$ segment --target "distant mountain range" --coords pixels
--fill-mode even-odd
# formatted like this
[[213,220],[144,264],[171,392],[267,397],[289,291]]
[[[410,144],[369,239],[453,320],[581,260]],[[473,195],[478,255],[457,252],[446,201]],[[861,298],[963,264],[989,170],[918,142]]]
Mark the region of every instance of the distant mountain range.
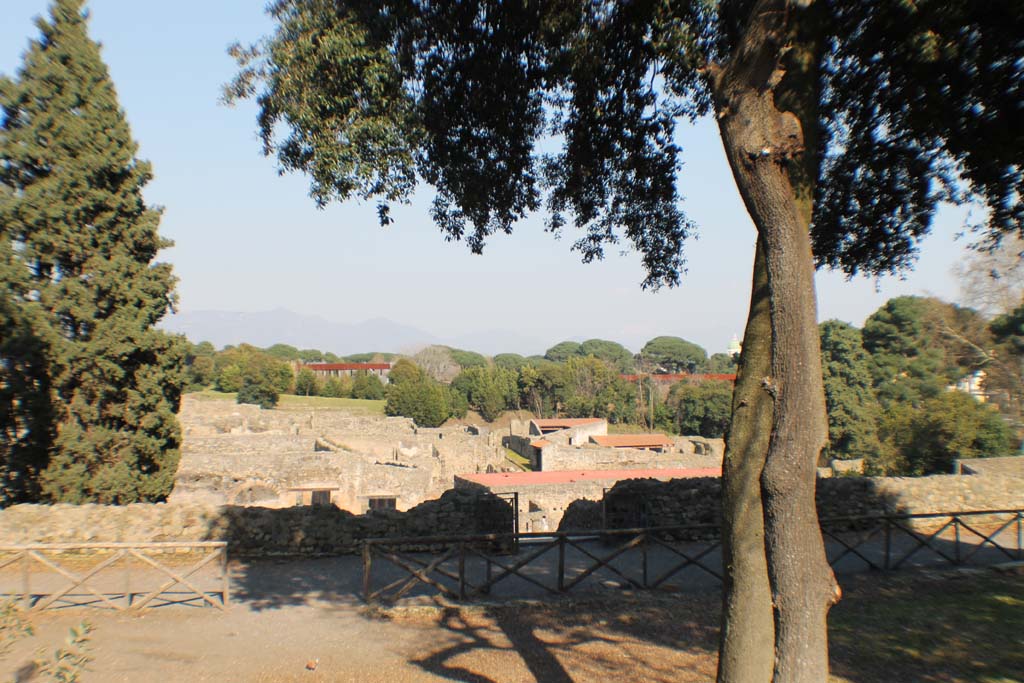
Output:
[[201,310],[180,312],[165,319],[160,326],[167,331],[183,334],[193,342],[208,341],[218,347],[247,343],[260,347],[281,343],[304,349],[312,348],[341,355],[374,351],[410,353],[430,344],[443,344],[491,355],[503,352],[514,352],[526,355],[540,353],[555,342],[548,343],[506,330],[491,330],[446,338],[383,318],[377,318],[357,323],[334,322],[318,316],[301,314],[285,309],[260,312],[208,311]]

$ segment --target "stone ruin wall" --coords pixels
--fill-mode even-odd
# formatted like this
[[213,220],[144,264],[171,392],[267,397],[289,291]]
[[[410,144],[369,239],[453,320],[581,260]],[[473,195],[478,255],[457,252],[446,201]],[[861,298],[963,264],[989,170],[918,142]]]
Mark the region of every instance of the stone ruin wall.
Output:
[[[0,538],[7,544],[67,542],[127,542],[228,540],[233,556],[310,556],[356,553],[365,538],[492,533],[512,529],[511,509],[477,485],[459,487],[404,512],[375,512],[357,516],[332,506],[308,506],[279,509],[214,505],[190,502],[114,506],[92,505],[16,505],[0,511]],[[822,518],[893,513],[919,513],[999,509],[1024,509],[1024,478],[971,475],[936,475],[922,478],[842,477],[818,481],[818,508]],[[608,501],[610,519],[630,510],[634,501],[644,500],[647,525],[656,526],[718,524],[720,481],[717,477],[671,481],[633,480],[616,484]],[[519,530],[543,531],[541,520],[551,531],[600,528],[605,482],[579,482],[560,485],[505,487],[499,492],[519,492]]]
[[[519,522],[521,531],[600,529],[607,513],[610,526],[663,526],[718,525],[720,518],[721,479],[705,477],[664,482],[652,479],[627,480],[618,482],[586,481],[555,484],[503,486],[492,489],[493,493],[517,493],[519,497]],[[895,514],[922,514],[954,511],[1024,509],[1024,478],[971,475],[933,475],[919,478],[839,477],[818,480],[816,494],[819,516],[825,518]],[[470,491],[486,490],[478,484],[457,478],[455,487]],[[923,521],[916,525],[926,528],[931,523]]]
[[180,415],[185,435],[172,501],[211,504],[255,504],[278,507],[309,503],[312,489],[330,490],[331,502],[344,510],[364,512],[371,497],[395,498],[398,510],[406,510],[451,488],[456,473],[512,470],[497,435],[475,436],[462,427],[433,430],[418,429],[410,419],[358,415],[336,410],[262,410],[255,406],[185,398]]
[[720,439],[706,439],[683,437],[675,439],[675,446],[668,452],[662,453],[638,449],[611,448],[589,445],[578,447],[561,446],[553,444],[542,449],[541,465],[544,471],[634,469],[698,468],[721,467],[725,443]]
[[[425,502],[406,512],[378,511],[358,516],[332,506],[310,506],[281,509],[173,503],[114,505],[16,505],[0,511],[0,537],[4,544],[226,541],[234,557],[319,556],[360,553],[362,541],[371,538],[395,538],[437,535],[457,535],[507,532],[512,529],[512,513],[507,504],[497,498],[452,490],[435,500]],[[406,543],[403,550],[426,550],[421,543]]]

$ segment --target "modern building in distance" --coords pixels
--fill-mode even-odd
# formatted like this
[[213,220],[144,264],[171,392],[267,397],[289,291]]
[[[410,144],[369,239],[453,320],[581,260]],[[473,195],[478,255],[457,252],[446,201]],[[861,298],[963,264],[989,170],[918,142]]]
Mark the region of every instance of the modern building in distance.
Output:
[[391,368],[391,363],[309,363],[299,367],[308,369],[321,379],[346,376],[353,377],[360,374],[371,374],[379,376],[385,384]]

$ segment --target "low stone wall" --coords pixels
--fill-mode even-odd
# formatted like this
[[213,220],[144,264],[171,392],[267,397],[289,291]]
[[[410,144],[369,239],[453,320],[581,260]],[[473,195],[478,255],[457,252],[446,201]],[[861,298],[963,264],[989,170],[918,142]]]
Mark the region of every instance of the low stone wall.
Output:
[[629,469],[648,469],[699,468],[716,467],[722,464],[721,452],[707,448],[704,454],[697,454],[692,443],[686,439],[677,439],[677,445],[669,452],[662,453],[637,449],[611,448],[596,446],[573,447],[552,445],[543,448],[542,471]]
[[[0,544],[14,545],[27,543],[227,540],[233,554],[242,556],[325,555],[356,553],[365,538],[494,533],[511,530],[513,512],[506,502],[479,488],[447,490],[439,499],[427,501],[405,512],[375,512],[357,516],[332,506],[271,508],[204,505],[196,503],[139,504],[124,506],[18,505],[0,511]],[[649,479],[621,481],[606,493],[600,482],[582,482],[544,486],[519,487],[519,518],[521,531],[598,529],[606,515],[609,526],[618,527],[717,524],[720,516],[720,479],[698,478],[664,482]],[[1024,478],[974,475],[938,475],[919,478],[840,477],[818,481],[817,500],[821,518],[852,516],[1024,508]]]
[[[258,507],[212,506],[185,504],[135,504],[124,506],[84,505],[17,505],[0,511],[0,545],[17,545],[33,543],[81,543],[191,541],[227,541],[232,556],[318,556],[359,553],[363,539],[376,538],[474,534],[506,532],[512,530],[512,511],[507,503],[491,495],[452,490],[405,512],[382,511],[357,516],[332,506],[310,506],[275,509]],[[404,549],[413,550],[424,547],[411,543]]]
[[[896,514],[924,514],[957,511],[1024,509],[1024,479],[1012,477],[992,477],[973,475],[935,475],[920,478],[869,477],[847,476],[818,480],[816,494],[819,517],[823,519],[842,517]],[[717,524],[720,518],[721,481],[717,478],[695,478],[665,482],[647,479],[620,482],[608,492],[604,503],[609,526],[621,527]],[[563,528],[576,521],[567,516]]]

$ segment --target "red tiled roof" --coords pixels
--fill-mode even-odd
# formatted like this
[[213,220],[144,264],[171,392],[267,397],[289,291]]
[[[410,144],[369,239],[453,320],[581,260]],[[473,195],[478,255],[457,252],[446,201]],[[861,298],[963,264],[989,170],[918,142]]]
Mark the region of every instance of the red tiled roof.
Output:
[[529,445],[535,448],[543,448],[543,447],[551,444],[551,442],[545,439],[539,439],[532,442]]
[[353,370],[363,370],[367,371],[374,370],[390,370],[392,364],[388,363],[312,363],[303,365],[313,371],[330,371]]
[[558,484],[584,481],[617,481],[621,480],[651,478],[662,480],[704,477],[721,477],[721,467],[684,469],[678,468],[617,470],[593,470],[581,471],[577,470],[536,472],[509,472],[457,475],[461,478],[493,489],[502,486]]
[[552,419],[533,419],[532,422],[536,424],[539,428],[567,428],[584,425],[605,422],[604,418],[554,418]]
[[622,434],[602,436],[592,436],[591,440],[601,446],[619,448],[645,448],[665,446],[670,446],[674,443],[672,439],[662,434]]

